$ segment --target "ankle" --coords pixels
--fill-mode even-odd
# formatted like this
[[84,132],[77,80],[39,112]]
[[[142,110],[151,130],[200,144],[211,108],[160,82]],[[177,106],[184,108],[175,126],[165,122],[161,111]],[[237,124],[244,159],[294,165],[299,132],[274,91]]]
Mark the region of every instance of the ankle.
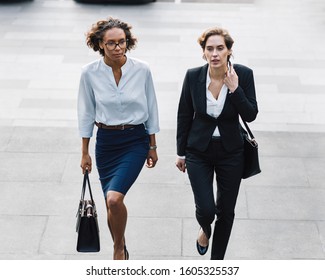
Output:
[[119,250],[124,250],[125,244],[124,240],[122,239],[121,241],[117,241],[119,242],[114,241],[114,250],[118,251]]
[[199,232],[198,239],[199,244],[202,246],[207,246],[209,242],[209,239],[205,233],[202,228],[201,228]]

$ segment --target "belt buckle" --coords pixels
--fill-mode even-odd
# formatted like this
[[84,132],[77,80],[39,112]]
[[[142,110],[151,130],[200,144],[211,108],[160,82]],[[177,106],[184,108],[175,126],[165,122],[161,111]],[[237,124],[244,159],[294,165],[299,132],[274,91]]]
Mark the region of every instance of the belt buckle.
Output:
[[121,130],[124,130],[125,129],[125,125],[123,123],[121,126]]

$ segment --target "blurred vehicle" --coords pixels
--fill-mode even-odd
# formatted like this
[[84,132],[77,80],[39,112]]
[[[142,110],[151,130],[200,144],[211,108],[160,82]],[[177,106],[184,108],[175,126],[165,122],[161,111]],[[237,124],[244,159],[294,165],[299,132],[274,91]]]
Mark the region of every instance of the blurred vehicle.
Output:
[[0,0],[0,3],[10,4],[14,3],[23,2],[31,2],[34,0]]
[[116,3],[127,4],[141,4],[145,3],[156,2],[156,0],[75,0],[76,2],[85,3]]

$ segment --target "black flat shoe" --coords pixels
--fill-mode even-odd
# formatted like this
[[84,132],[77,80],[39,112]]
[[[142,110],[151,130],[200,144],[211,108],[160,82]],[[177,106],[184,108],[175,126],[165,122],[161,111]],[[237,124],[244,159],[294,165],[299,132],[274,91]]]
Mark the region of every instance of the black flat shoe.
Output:
[[[199,240],[196,240],[196,244],[197,250],[200,255],[205,255],[208,250],[209,245],[209,241],[208,242],[208,245],[206,246],[201,246],[198,241]],[[207,236],[205,232],[203,230],[203,232],[206,236],[208,240],[210,239],[208,238],[211,236]]]
[[198,241],[196,241],[196,245],[198,253],[201,255],[205,255],[208,250],[209,245],[208,245],[205,247],[200,245]]
[[124,246],[124,250],[125,260],[129,260],[129,253],[126,247],[127,246]]

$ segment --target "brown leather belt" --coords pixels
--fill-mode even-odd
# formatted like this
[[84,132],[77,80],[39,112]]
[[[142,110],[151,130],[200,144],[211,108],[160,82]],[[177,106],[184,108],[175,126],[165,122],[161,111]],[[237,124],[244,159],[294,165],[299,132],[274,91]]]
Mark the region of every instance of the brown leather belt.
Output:
[[122,125],[112,125],[108,126],[104,124],[95,122],[96,126],[103,129],[120,130],[122,130],[135,127],[136,126],[138,125],[126,125],[128,124]]

